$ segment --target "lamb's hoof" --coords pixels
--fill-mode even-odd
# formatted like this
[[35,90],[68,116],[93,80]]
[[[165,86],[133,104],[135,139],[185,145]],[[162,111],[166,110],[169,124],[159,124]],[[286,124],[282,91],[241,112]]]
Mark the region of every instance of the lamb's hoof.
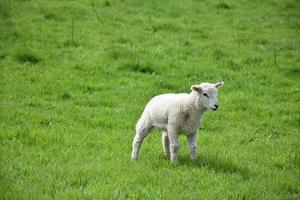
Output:
[[176,160],[171,160],[171,164],[173,165],[177,165],[178,163],[178,161]]
[[139,157],[133,156],[131,157],[132,161],[136,161],[138,158]]

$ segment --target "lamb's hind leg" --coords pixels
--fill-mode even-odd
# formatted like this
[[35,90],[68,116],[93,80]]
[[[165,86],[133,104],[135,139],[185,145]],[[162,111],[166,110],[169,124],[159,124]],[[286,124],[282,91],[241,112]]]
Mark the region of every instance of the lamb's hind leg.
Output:
[[151,124],[146,122],[144,122],[140,120],[137,125],[136,128],[136,134],[133,141],[132,158],[133,160],[137,160],[138,158],[139,151],[143,141],[146,136],[147,136],[151,129]]
[[169,125],[168,128],[168,134],[170,143],[170,147],[171,161],[172,163],[176,163],[177,161],[177,157],[179,149],[178,134],[178,130],[175,126]]
[[168,136],[168,134],[166,130],[163,130],[162,133],[162,141],[163,149],[165,156],[170,156],[170,149],[169,145],[170,147],[170,142]]

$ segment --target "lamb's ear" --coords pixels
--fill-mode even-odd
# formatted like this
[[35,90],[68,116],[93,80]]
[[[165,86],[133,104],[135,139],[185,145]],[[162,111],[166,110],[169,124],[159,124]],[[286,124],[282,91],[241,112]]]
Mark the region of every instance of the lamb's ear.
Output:
[[224,84],[224,82],[218,82],[214,84],[214,87],[217,88],[222,87]]
[[191,90],[195,91],[200,93],[202,88],[201,89],[200,85],[192,85],[191,88]]

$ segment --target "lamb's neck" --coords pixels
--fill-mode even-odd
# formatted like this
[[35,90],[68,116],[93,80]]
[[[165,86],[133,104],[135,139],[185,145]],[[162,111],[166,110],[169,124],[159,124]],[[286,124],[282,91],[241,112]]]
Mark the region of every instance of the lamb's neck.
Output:
[[192,110],[193,111],[200,114],[200,113],[204,114],[204,112],[208,109],[203,106],[203,104],[202,99],[197,92],[193,91],[189,94],[188,100],[187,98],[187,103]]

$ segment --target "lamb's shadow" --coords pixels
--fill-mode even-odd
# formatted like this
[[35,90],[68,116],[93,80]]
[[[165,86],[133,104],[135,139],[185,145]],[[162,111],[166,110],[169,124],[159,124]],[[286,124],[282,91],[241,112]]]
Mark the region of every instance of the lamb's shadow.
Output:
[[248,168],[239,166],[235,164],[231,161],[227,159],[221,159],[213,155],[205,154],[200,154],[197,159],[192,161],[188,156],[186,156],[179,158],[180,162],[179,161],[179,165],[183,165],[193,167],[205,168],[206,169],[211,170],[217,173],[233,174],[237,174],[241,175],[244,179],[249,179],[254,176],[253,175],[253,174]]

